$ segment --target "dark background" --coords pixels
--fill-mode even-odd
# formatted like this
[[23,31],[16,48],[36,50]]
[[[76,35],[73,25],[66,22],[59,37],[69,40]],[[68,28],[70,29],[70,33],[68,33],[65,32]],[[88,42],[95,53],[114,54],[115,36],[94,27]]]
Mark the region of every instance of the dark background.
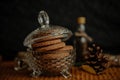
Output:
[[[120,52],[120,38],[119,33],[120,35],[120,28],[119,30],[120,24],[120,9],[119,0],[11,0],[5,1],[7,0],[1,0],[0,3],[0,17],[1,21],[0,26],[0,54],[3,56],[4,60],[13,60],[16,55],[18,51],[22,51],[27,49],[23,46],[23,41],[24,39],[27,35],[29,33],[35,29],[39,27],[38,21],[37,20],[38,12],[41,10],[45,10],[48,14],[50,18],[50,24],[59,25],[69,28],[74,33],[77,27],[77,23],[76,21],[77,17],[81,16],[85,16],[87,19],[86,28],[86,32],[92,37],[93,37],[96,42],[99,43],[104,50],[104,51],[109,52],[113,54],[116,54]],[[69,44],[73,44],[73,38],[74,40],[73,36],[68,42]]]

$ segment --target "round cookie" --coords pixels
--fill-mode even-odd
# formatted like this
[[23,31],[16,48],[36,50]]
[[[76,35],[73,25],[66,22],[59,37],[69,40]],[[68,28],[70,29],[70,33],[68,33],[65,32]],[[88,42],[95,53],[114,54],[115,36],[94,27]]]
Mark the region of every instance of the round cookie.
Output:
[[36,43],[32,44],[32,46],[33,48],[46,46],[58,43],[62,42],[61,41],[61,39],[56,39],[54,40],[46,41],[38,43]]
[[68,45],[64,47],[57,50],[65,50],[63,51],[73,50],[73,46],[69,45]]
[[40,57],[42,59],[40,61],[36,61],[41,65],[42,65],[42,68],[44,71],[49,73],[50,72],[57,74],[61,74],[60,73],[62,70],[67,68],[70,64],[69,65],[70,61],[66,58],[64,58],[70,55],[69,52],[66,51],[62,52],[58,51],[54,52],[50,51],[52,52],[48,54],[45,54]]
[[65,57],[69,55],[69,52],[65,51],[53,51],[52,53],[52,50],[49,54],[45,54],[41,56],[41,59],[60,59]]
[[44,33],[38,32],[38,33],[33,35],[32,37],[33,39],[36,38],[46,36],[50,35],[51,32],[45,31]]
[[55,35],[57,36],[53,35],[48,35],[50,36],[44,36],[44,37],[39,39],[39,38],[36,40],[34,40],[35,44],[37,42],[49,41],[48,40],[60,39],[64,38],[64,35]]
[[36,48],[35,51],[40,52],[44,52],[54,50],[61,48],[65,46],[65,43],[64,42],[60,42],[60,43],[55,44],[43,47],[39,48]]
[[38,32],[32,36],[34,37],[32,38],[44,37],[42,36],[47,36],[53,33],[54,32],[58,32],[58,31],[57,27],[56,29],[54,28],[53,30],[53,27],[48,27],[44,28],[40,28]]

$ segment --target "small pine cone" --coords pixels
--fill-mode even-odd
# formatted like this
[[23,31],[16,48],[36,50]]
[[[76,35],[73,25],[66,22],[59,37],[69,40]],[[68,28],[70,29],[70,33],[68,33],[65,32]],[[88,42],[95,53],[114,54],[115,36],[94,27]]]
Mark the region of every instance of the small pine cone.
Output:
[[100,46],[94,43],[88,46],[88,52],[85,56],[84,54],[84,58],[85,64],[82,65],[82,68],[87,71],[91,73],[98,74],[99,74],[104,70],[110,66],[109,59],[106,57],[103,56],[105,55],[101,52],[103,51]]
[[113,55],[108,53],[104,53],[104,57],[108,57],[109,61],[111,64],[111,66],[120,66],[120,55]]

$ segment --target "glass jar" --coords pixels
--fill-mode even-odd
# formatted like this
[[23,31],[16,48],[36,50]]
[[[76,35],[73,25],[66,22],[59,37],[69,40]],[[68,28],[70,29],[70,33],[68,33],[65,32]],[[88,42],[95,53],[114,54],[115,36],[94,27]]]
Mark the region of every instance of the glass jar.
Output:
[[[66,45],[65,42],[67,40],[72,36],[72,32],[66,28],[60,26],[54,25],[49,25],[49,18],[46,12],[41,10],[38,16],[38,21],[41,25],[42,26],[38,28],[29,34],[25,39],[23,43],[27,48],[27,52],[20,53],[17,58],[16,61],[17,63],[19,60],[19,64],[15,67],[15,70],[18,70],[24,67],[21,66],[28,65],[29,69],[33,71],[32,76],[36,77],[40,75],[40,74],[49,75],[62,75],[66,78],[71,76],[70,71],[71,68],[74,63],[75,59],[75,55],[73,47],[70,45]],[[24,63],[26,64],[23,64]]]

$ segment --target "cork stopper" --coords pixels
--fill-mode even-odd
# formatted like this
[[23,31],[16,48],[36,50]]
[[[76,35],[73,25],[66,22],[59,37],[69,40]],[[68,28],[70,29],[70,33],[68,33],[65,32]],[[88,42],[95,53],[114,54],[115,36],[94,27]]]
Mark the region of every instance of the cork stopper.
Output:
[[77,21],[79,25],[80,24],[85,24],[86,22],[86,18],[84,17],[78,17]]

